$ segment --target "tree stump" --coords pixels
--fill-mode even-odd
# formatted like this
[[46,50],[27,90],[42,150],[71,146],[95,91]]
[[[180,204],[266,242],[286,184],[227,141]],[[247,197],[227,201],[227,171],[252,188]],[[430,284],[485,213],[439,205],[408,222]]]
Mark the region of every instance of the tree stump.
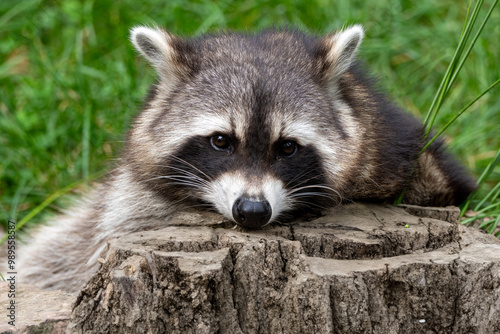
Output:
[[287,226],[272,226],[253,231],[234,228],[216,214],[182,213],[161,230],[134,233],[111,241],[102,267],[77,298],[68,331],[72,333],[230,333],[500,333],[500,244],[496,238],[476,230],[463,227],[458,223],[458,209],[423,208],[412,206],[397,207],[367,204],[351,204],[333,209],[326,215],[313,221],[301,221]]
[[[42,290],[36,287],[28,285],[17,285],[15,291],[15,297],[11,299],[9,296],[9,284],[6,282],[0,282],[0,307],[2,310],[2,320],[0,323],[0,334],[14,334],[12,333],[43,334],[47,333],[56,334],[60,334],[65,333],[71,316],[71,312],[75,297],[61,291],[52,291]],[[15,319],[9,317],[9,307],[12,305],[10,301],[15,301]]]

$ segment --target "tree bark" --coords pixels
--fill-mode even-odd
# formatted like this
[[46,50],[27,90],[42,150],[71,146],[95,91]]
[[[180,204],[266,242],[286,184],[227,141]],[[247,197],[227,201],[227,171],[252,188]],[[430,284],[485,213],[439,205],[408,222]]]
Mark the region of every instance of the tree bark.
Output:
[[258,231],[247,231],[230,227],[218,216],[183,213],[176,226],[168,226],[160,230],[135,233],[110,241],[103,266],[77,298],[68,331],[74,333],[239,333],[500,333],[500,244],[497,239],[479,231],[459,226],[457,208],[437,209],[409,206],[399,207],[365,204],[352,204],[333,209],[326,215],[313,221],[303,221],[284,226],[272,226]]

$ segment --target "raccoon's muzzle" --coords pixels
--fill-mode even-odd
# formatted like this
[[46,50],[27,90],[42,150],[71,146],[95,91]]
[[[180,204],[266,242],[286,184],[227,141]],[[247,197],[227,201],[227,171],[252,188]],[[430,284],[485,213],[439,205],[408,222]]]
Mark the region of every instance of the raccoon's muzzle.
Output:
[[258,228],[266,225],[269,221],[272,215],[272,210],[271,206],[267,200],[256,200],[245,197],[240,197],[234,202],[232,210],[233,217],[236,223],[241,226],[247,228]]

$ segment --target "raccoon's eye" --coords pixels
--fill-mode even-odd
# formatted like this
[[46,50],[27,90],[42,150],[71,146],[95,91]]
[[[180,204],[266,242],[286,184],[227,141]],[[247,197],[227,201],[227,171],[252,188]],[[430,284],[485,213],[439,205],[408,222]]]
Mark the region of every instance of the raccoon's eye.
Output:
[[229,149],[230,147],[230,142],[228,138],[222,135],[216,135],[211,137],[210,141],[213,148],[220,151],[225,151]]
[[293,141],[284,141],[282,144],[279,152],[281,156],[291,157],[292,156],[297,152],[297,143]]

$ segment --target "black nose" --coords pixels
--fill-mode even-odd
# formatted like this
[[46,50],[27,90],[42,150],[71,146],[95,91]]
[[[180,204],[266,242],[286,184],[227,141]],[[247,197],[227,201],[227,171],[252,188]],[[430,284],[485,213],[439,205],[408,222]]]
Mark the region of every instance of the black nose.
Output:
[[267,200],[257,200],[251,199],[244,197],[239,197],[233,205],[232,211],[233,217],[237,224],[243,227],[250,228],[256,228],[261,227],[268,223],[271,217],[272,211],[270,204]]

